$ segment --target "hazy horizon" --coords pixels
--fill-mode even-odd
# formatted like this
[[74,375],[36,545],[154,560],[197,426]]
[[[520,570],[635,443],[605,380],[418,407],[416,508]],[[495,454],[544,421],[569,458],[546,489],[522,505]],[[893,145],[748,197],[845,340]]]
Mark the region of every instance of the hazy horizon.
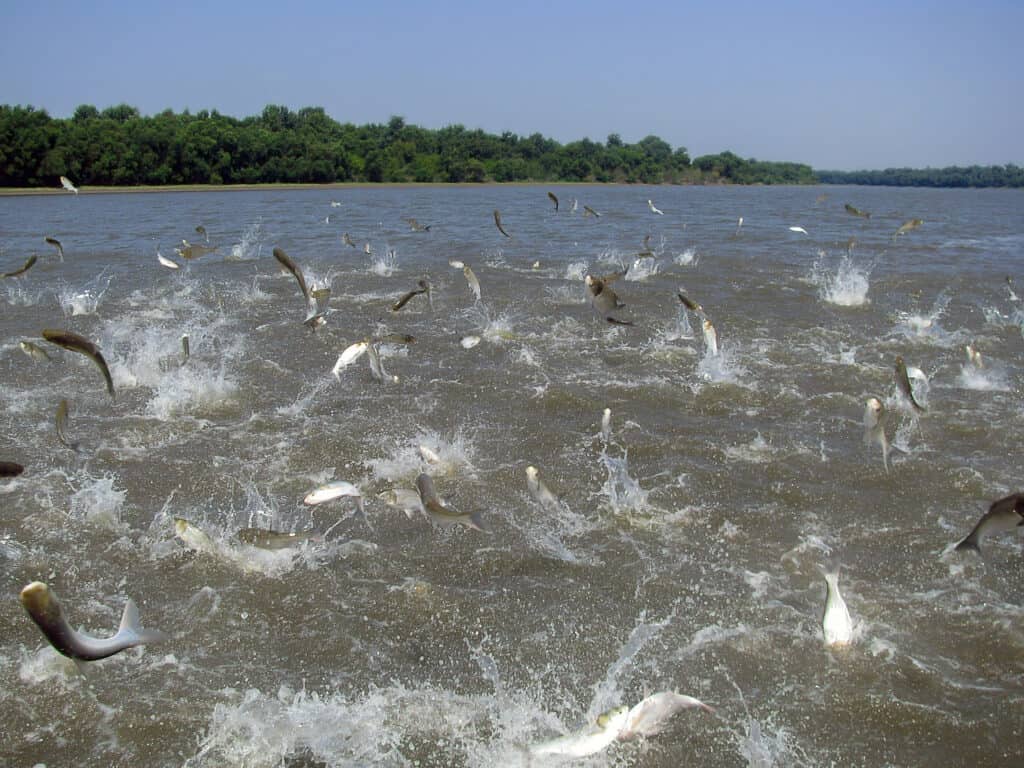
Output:
[[493,133],[540,134],[564,144],[585,138],[603,143],[614,132],[631,144],[652,133],[695,157],[729,150],[744,158],[806,163],[818,171],[1024,164],[1020,134],[1022,73],[1014,35],[1024,26],[1024,7],[1009,2],[955,3],[863,3],[853,11],[798,2],[770,8],[743,2],[725,11],[684,3],[650,3],[627,15],[609,3],[518,4],[514,11],[493,13],[459,1],[435,10],[404,1],[379,9],[314,2],[277,12],[278,6],[182,3],[163,10],[110,1],[92,9],[59,1],[9,11],[9,43],[0,53],[6,71],[24,73],[0,88],[0,103],[28,105],[68,118],[81,103],[103,108],[127,102],[146,115],[208,109],[238,118],[259,114],[267,104],[321,107],[338,122],[385,123],[393,114],[430,130],[456,124]]

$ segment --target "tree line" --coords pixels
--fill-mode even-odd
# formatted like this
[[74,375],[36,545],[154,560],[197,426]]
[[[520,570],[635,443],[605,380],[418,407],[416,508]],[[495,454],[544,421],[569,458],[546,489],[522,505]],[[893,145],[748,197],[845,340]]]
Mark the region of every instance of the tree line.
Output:
[[631,145],[612,133],[604,143],[585,139],[562,144],[536,133],[526,137],[507,132],[497,135],[455,124],[434,130],[414,126],[397,115],[384,124],[357,125],[335,121],[317,106],[296,110],[268,104],[259,115],[240,119],[207,110],[142,116],[137,108],[123,104],[100,110],[90,105],[80,105],[69,119],[51,118],[46,111],[27,106],[0,105],[0,187],[55,187],[63,174],[80,186],[271,183],[390,182],[567,182],[792,184],[817,182],[809,165],[743,159],[730,152],[691,159],[685,147],[676,148],[652,134]]
[[938,187],[1024,187],[1024,169],[1011,163],[1004,166],[980,166],[976,165],[965,167],[955,166],[933,169],[891,168],[878,171],[816,171],[822,184],[849,184],[895,186]]

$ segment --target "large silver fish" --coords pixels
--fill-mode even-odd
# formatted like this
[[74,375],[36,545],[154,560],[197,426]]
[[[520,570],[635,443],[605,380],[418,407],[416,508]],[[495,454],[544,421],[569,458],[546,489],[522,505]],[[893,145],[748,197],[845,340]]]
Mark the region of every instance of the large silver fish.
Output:
[[21,341],[19,344],[19,348],[27,355],[35,361],[51,361],[52,359],[48,353],[43,348],[32,342],[28,341]]
[[702,323],[703,336],[705,344],[706,352],[709,356],[716,357],[719,355],[719,350],[717,332],[715,328],[709,319],[705,317]]
[[913,391],[910,381],[907,367],[902,357],[897,355],[894,368],[896,385],[899,390],[907,399],[915,411],[920,412],[924,412],[925,408],[916,400]]
[[833,647],[849,645],[852,639],[852,623],[848,609],[839,591],[838,584],[839,569],[824,571],[822,574],[826,582],[827,594],[822,620],[823,635],[826,645]]
[[60,241],[55,238],[51,236],[44,237],[44,241],[55,248],[59,256],[61,262],[65,261],[64,260],[64,254],[63,247]]
[[214,246],[192,244],[183,239],[181,247],[175,249],[176,253],[183,258],[189,260],[200,257],[207,254],[215,252],[218,249]]
[[22,267],[13,271],[1,274],[0,273],[0,278],[4,278],[17,277],[27,272],[36,262],[38,258],[37,255],[32,255],[27,260]]
[[76,452],[79,450],[79,443],[70,441],[66,434],[69,412],[69,405],[67,399],[61,399],[56,411],[55,418],[55,427],[58,438],[61,443],[68,448]]
[[905,222],[898,228],[894,234],[894,237],[904,234],[919,227],[924,223],[922,219],[918,219],[911,219]]
[[609,280],[588,275],[585,278],[585,284],[589,293],[591,306],[609,323],[620,325],[634,325],[631,321],[620,320],[612,316],[613,311],[626,306],[619,298],[614,290],[607,285]]
[[512,237],[507,233],[503,227],[500,213],[496,208],[493,213],[495,223],[498,229],[502,234],[508,238]]
[[175,535],[192,550],[214,554],[219,554],[219,548],[210,536],[197,526],[185,518],[175,517],[173,521]]
[[464,265],[462,269],[465,278],[469,286],[475,297],[476,302],[481,301],[481,286],[474,272],[468,265]]
[[988,511],[982,517],[967,536],[956,545],[955,551],[974,550],[980,554],[980,545],[982,541],[991,535],[1013,530],[1024,525],[1024,493],[1018,492],[997,500],[991,504]]
[[94,343],[75,333],[68,331],[53,329],[44,329],[41,334],[45,340],[69,350],[80,353],[90,358],[99,369],[105,380],[107,390],[113,400],[116,396],[111,375],[106,362],[98,347]]
[[301,292],[308,306],[311,303],[310,292],[301,268],[279,247],[273,249],[273,257],[294,276],[298,283]]
[[79,193],[79,189],[74,185],[68,177],[61,175],[59,178],[62,186],[64,189],[77,195]]
[[631,708],[618,738],[623,741],[634,738],[655,736],[665,730],[670,719],[677,713],[687,709],[698,708],[713,714],[715,710],[700,700],[690,696],[668,691],[664,691],[647,696]]
[[531,465],[526,468],[527,484],[528,489],[532,497],[543,507],[549,511],[557,511],[560,507],[560,502],[557,496],[549,490],[545,483],[540,479],[538,469]]
[[864,443],[868,445],[877,444],[882,448],[883,462],[886,472],[889,472],[888,457],[890,446],[885,432],[886,416],[884,406],[880,399],[875,397],[870,397],[866,402],[863,419],[864,433]]
[[391,489],[378,494],[377,498],[389,506],[403,511],[410,520],[414,513],[420,513],[426,516],[427,514],[419,495],[418,491],[407,489]]
[[478,531],[485,531],[479,511],[469,514],[460,512],[448,506],[437,494],[430,476],[422,472],[417,478],[416,485],[420,498],[421,503],[428,516],[437,524],[443,527],[462,525]]
[[529,746],[529,752],[533,755],[560,755],[570,757],[583,757],[595,754],[607,748],[620,736],[629,717],[630,707],[623,705],[610,710],[599,716],[594,726],[589,726],[578,732]]
[[99,639],[75,631],[67,622],[57,598],[45,583],[35,581],[21,589],[20,599],[23,606],[55,650],[68,657],[80,661],[93,661],[105,658],[132,647],[166,640],[168,636],[161,632],[141,628],[138,611],[132,599],[127,601],[117,633],[110,638]]

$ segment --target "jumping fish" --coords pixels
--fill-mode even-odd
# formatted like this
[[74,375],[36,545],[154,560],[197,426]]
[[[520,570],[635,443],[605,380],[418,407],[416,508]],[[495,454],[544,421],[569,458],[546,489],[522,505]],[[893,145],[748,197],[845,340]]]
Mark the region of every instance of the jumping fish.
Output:
[[664,215],[663,212],[654,205],[651,199],[648,199],[647,202],[649,208],[651,212],[660,215]]
[[207,231],[203,225],[197,225],[195,228],[195,232],[200,235],[204,237],[204,241],[209,244],[209,237]]
[[965,345],[965,351],[968,364],[978,369],[984,368],[983,358],[980,352],[972,345]]
[[600,432],[602,441],[607,444],[611,438],[611,408],[605,408],[602,415],[601,424],[601,432]]
[[560,506],[560,502],[557,496],[549,490],[545,483],[539,478],[539,474],[537,468],[531,465],[526,468],[527,484],[528,490],[535,500],[543,507],[549,511],[557,510]]
[[620,325],[634,325],[631,321],[620,320],[613,317],[611,313],[624,306],[614,290],[607,286],[607,279],[586,275],[585,284],[588,290],[592,307],[610,323]]
[[68,177],[61,175],[59,178],[62,186],[64,189],[77,195],[79,191],[77,187],[72,183]]
[[51,361],[52,359],[48,353],[43,348],[32,342],[28,341],[21,341],[19,344],[19,348],[27,355],[34,360],[39,361]]
[[365,340],[351,344],[342,352],[332,370],[332,374],[340,381],[340,371],[344,368],[353,363],[366,352],[370,342]]
[[602,214],[601,214],[589,206],[584,204],[584,217],[592,216],[596,218],[600,218]]
[[78,352],[90,358],[100,370],[106,382],[107,390],[112,399],[116,398],[111,375],[105,359],[96,345],[78,334],[68,331],[49,329],[44,329],[41,334],[45,340],[69,350]]
[[56,411],[55,418],[55,427],[58,438],[61,443],[68,448],[76,452],[79,450],[79,443],[70,441],[67,436],[66,432],[69,414],[69,405],[67,399],[61,399]]
[[871,215],[870,212],[863,211],[859,209],[848,203],[844,205],[846,212],[852,215],[864,218],[869,219]]
[[924,412],[925,408],[918,403],[914,396],[908,373],[908,369],[902,357],[897,355],[895,362],[895,378],[897,386],[900,391],[907,399],[916,412]]
[[55,238],[51,236],[44,237],[44,241],[55,248],[59,256],[61,262],[65,261],[64,260],[64,253],[62,245],[60,241]]
[[832,647],[849,645],[852,639],[852,622],[846,605],[839,591],[838,585],[839,567],[832,571],[823,571],[822,575],[826,581],[827,595],[822,621],[823,634],[825,644]]
[[914,219],[911,219],[903,223],[896,231],[893,237],[899,236],[920,227],[924,223],[922,219]]
[[431,519],[437,524],[443,527],[448,527],[459,524],[478,531],[485,531],[479,512],[468,514],[459,512],[450,507],[439,497],[434,488],[432,479],[426,473],[422,473],[417,477],[416,484],[422,506]]
[[404,219],[409,225],[411,230],[419,232],[425,231],[429,231],[432,225],[422,225],[414,218],[409,217]]
[[705,318],[702,323],[703,336],[707,353],[713,357],[718,357],[719,351],[717,333],[715,328],[709,319]]
[[414,296],[426,293],[429,297],[430,286],[427,280],[422,279],[418,281],[418,288],[409,291],[401,297],[392,305],[391,310],[394,312],[401,310]]
[[20,276],[28,271],[37,261],[37,255],[31,255],[29,258],[21,268],[7,273],[0,274],[0,278],[7,278]]
[[370,370],[372,375],[378,382],[383,383],[387,381],[397,383],[399,379],[398,375],[390,376],[385,370],[376,344],[372,342],[367,345],[367,352]]
[[869,397],[866,403],[863,419],[864,433],[864,443],[869,446],[876,443],[882,448],[883,462],[886,472],[889,471],[888,463],[889,445],[888,439],[885,433],[886,413],[880,399],[875,397]]
[[175,252],[181,257],[188,260],[194,259],[216,251],[216,247],[192,244],[183,239],[181,247],[175,248]]
[[364,253],[367,255],[373,255],[373,251],[372,250],[369,242],[368,242],[364,244]]
[[190,342],[188,333],[181,336],[182,354],[182,358],[181,365],[184,365],[188,360],[190,356]]
[[45,583],[35,581],[21,589],[20,598],[23,606],[55,650],[68,657],[80,661],[93,661],[105,658],[132,647],[167,640],[167,634],[154,630],[148,630],[141,627],[137,608],[131,599],[127,600],[117,633],[112,637],[104,639],[95,638],[75,631],[67,622],[57,598]]
[[462,260],[454,259],[449,259],[449,266],[456,269],[463,269],[466,265]]
[[1013,530],[1024,525],[1024,493],[1019,492],[997,500],[991,504],[988,510],[982,517],[967,536],[956,545],[955,551],[974,550],[980,554],[980,545],[982,541],[991,535]]
[[185,518],[176,517],[173,519],[175,535],[191,549],[197,551],[215,554],[219,551],[215,542],[201,529]]
[[320,537],[316,531],[310,530],[295,532],[281,532],[269,529],[250,527],[239,530],[236,535],[239,541],[245,544],[262,549],[276,550],[294,547],[307,541],[315,541]]
[[311,303],[310,292],[301,269],[281,248],[275,247],[273,250],[273,257],[294,276],[298,283],[301,292],[308,306]]
[[318,487],[305,496],[304,503],[311,506],[317,505],[343,497],[355,497],[361,506],[362,500],[362,494],[354,484],[343,480],[335,480]]
[[664,731],[670,719],[677,713],[686,709],[697,708],[713,714],[715,710],[697,698],[668,691],[664,691],[647,696],[631,708],[618,738],[623,741],[638,737],[652,737]]
[[410,520],[416,512],[426,515],[426,511],[423,506],[418,492],[410,489],[391,489],[378,494],[377,498],[389,506],[403,511]]
[[350,247],[355,248],[357,247],[355,242],[352,239],[348,232],[344,232],[342,236],[342,240],[344,244]]
[[170,269],[179,269],[181,266],[172,260],[168,259],[158,252],[157,255],[157,259],[160,264]]
[[465,349],[471,349],[479,344],[481,340],[480,336],[476,335],[468,335],[461,338],[459,344]]
[[555,212],[558,212],[559,208],[559,201],[556,195],[552,192],[548,191],[547,194],[548,198],[553,202]]
[[512,237],[504,229],[502,223],[500,212],[496,208],[493,213],[495,223],[498,229],[502,234],[508,238]]
[[801,233],[805,235],[809,235],[806,229],[801,226],[789,226],[788,230],[797,233]]
[[438,465],[442,463],[442,459],[438,453],[425,444],[420,443],[417,448],[422,459],[429,464]]
[[738,219],[736,230],[734,236],[738,236],[742,227],[744,219],[741,215]]
[[701,317],[705,316],[702,306],[686,296],[681,290],[677,291],[677,295],[681,303],[689,310]]
[[468,265],[464,265],[462,269],[465,278],[469,286],[475,297],[476,302],[481,301],[481,289],[480,284],[474,272]]
[[24,470],[23,465],[9,461],[0,461],[0,478],[6,478],[15,477],[21,474]]
[[614,742],[620,736],[629,717],[630,707],[623,705],[610,710],[600,715],[594,725],[586,727],[582,731],[533,745],[528,749],[532,755],[562,755],[570,757],[584,757],[602,751]]
[[575,213],[578,209],[578,203],[577,199],[573,198],[571,205],[570,210],[571,213]]

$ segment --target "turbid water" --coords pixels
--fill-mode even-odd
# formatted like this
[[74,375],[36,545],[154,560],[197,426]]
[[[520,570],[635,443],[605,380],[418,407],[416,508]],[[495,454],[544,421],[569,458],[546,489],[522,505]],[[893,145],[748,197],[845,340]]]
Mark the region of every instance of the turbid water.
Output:
[[[567,757],[528,757],[528,746],[582,730],[602,712],[664,689],[699,697],[717,710],[680,712],[657,737],[615,742],[578,764],[633,766],[1009,765],[1021,761],[1024,732],[1024,569],[1017,535],[986,540],[981,557],[951,551],[995,498],[1021,489],[1024,197],[1019,191],[844,188],[551,187],[290,190],[0,198],[0,272],[40,257],[25,275],[0,281],[0,459],[24,464],[22,476],[0,480],[0,763],[5,765],[426,766],[557,765]],[[138,603],[142,624],[170,638],[77,668],[48,645],[17,599],[34,579],[50,584],[74,628],[102,637],[114,634],[127,598]],[[486,533],[388,507],[377,494],[414,490],[423,471],[451,510],[479,516]],[[823,569],[837,563],[854,633],[849,647],[825,647]],[[608,324],[591,309],[583,279],[629,268],[613,286],[629,326]],[[297,280],[271,256],[280,247],[302,268],[309,289],[332,288],[326,324],[311,332]],[[67,328],[97,343],[111,369],[116,400],[91,360],[41,340],[43,328]],[[292,547],[260,550],[238,539],[241,528],[320,533]],[[864,441],[863,408],[872,395],[884,402],[891,455]],[[309,507],[303,497],[330,480],[350,481],[363,493],[365,520],[350,495]],[[378,339],[379,381],[365,355],[331,375],[341,351],[365,338]],[[895,385],[894,359],[902,355],[925,411],[917,415]],[[678,291],[700,304],[717,331],[718,356],[707,352],[700,318],[680,304]],[[183,239],[203,246],[202,225],[213,251],[187,262],[174,252]],[[537,501],[526,485],[528,465],[558,498]],[[54,421],[62,397],[70,403],[64,436],[77,452],[58,441]],[[174,518],[188,519],[208,540],[177,538]],[[394,313],[390,307],[424,278],[431,287]],[[468,265],[480,282],[480,301],[451,260]],[[52,361],[23,354],[23,339],[45,347]],[[925,224],[894,239],[898,226],[914,217]],[[967,363],[966,344],[981,350],[983,366]],[[845,202],[872,213],[870,220],[848,215]],[[600,435],[603,409],[611,411],[608,439]],[[44,236],[62,241],[63,264]]]

